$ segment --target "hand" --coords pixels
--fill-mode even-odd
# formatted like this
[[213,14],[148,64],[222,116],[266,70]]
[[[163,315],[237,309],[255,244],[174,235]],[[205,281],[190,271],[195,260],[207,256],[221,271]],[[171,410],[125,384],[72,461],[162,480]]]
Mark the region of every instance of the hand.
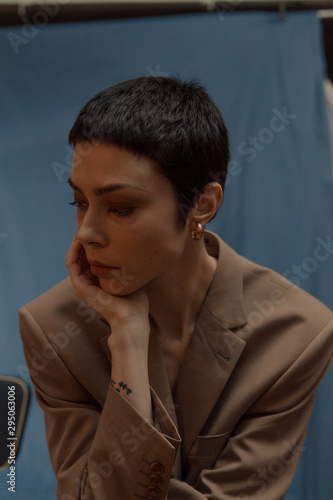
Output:
[[109,323],[112,329],[112,334],[109,338],[109,347],[125,349],[132,346],[136,348],[142,347],[147,351],[150,330],[149,319],[149,306],[148,299],[144,291],[141,289],[126,296],[116,296],[104,290],[100,287],[98,279],[90,272],[90,267],[85,255],[83,247],[75,235],[66,258],[66,265],[76,296],[90,305],[104,316]]

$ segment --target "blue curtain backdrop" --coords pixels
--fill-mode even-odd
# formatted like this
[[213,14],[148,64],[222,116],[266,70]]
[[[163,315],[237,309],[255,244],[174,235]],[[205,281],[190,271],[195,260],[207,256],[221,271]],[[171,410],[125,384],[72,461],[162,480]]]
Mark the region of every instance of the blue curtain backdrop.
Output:
[[[230,132],[232,159],[222,210],[209,226],[240,253],[261,264],[274,268],[333,308],[332,189],[330,141],[322,84],[325,70],[321,41],[321,27],[315,13],[288,13],[284,21],[275,13],[226,13],[221,11],[206,14],[88,23],[49,25],[42,16],[38,18],[45,26],[0,29],[0,146],[1,150],[0,211],[0,291],[1,325],[0,374],[18,376],[30,384],[22,351],[17,323],[17,308],[66,277],[64,258],[75,230],[74,211],[67,203],[72,198],[66,183],[70,171],[71,152],[67,144],[67,134],[80,108],[93,95],[102,89],[123,80],[149,74],[171,75],[200,80],[221,109]],[[333,496],[332,454],[333,374],[331,370],[321,384],[299,467],[287,500],[331,500]],[[55,500],[55,482],[49,462],[44,436],[43,417],[32,395],[16,469],[16,500]],[[14,498],[7,490],[7,470],[0,473],[0,498]]]

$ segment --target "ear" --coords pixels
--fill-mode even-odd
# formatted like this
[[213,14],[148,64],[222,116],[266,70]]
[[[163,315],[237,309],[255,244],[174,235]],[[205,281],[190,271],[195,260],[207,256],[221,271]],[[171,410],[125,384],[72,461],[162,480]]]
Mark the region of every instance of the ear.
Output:
[[189,214],[190,225],[195,224],[195,222],[200,222],[203,226],[209,222],[213,217],[217,211],[221,202],[223,197],[223,193],[222,188],[220,184],[216,182],[211,182],[206,185],[204,192],[200,196],[192,209]]

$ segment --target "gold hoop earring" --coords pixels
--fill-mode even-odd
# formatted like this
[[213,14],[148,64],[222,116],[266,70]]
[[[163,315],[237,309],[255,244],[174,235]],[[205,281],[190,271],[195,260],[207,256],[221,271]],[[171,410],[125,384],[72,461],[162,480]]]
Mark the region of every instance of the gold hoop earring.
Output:
[[204,231],[202,224],[198,222],[196,222],[196,224],[195,228],[191,228],[191,238],[195,240],[199,240],[202,238]]

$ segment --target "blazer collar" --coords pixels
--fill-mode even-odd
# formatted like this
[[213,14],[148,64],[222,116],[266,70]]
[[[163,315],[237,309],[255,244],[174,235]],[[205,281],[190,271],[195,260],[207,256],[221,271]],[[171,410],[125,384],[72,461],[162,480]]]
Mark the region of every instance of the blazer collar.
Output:
[[207,310],[222,324],[229,329],[241,326],[246,323],[246,313],[243,302],[243,269],[241,263],[242,258],[217,235],[209,231],[205,231],[204,238],[206,248],[209,254],[217,258],[217,268],[212,282],[201,310]]
[[209,254],[217,257],[217,268],[212,282],[200,311],[196,326],[190,341],[186,355],[180,371],[177,384],[173,395],[178,421],[178,428],[182,438],[182,453],[185,460],[198,434],[204,432],[204,426],[215,405],[230,377],[246,344],[237,334],[235,330],[246,323],[246,314],[243,303],[243,271],[241,263],[242,258],[217,236],[213,233],[205,231],[204,237],[207,250]]

